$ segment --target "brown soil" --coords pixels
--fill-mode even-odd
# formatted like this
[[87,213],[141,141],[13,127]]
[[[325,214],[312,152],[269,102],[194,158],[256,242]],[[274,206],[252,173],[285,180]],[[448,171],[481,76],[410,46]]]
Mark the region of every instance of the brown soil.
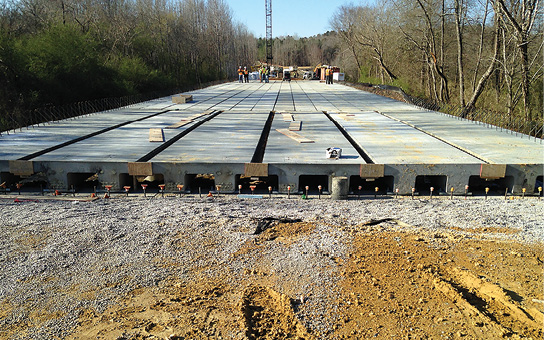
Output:
[[454,234],[442,233],[428,238],[406,233],[374,233],[356,236],[355,248],[349,261],[343,265],[344,273],[344,322],[338,326],[337,334],[344,338],[375,338],[416,339],[463,338],[467,339],[522,338],[542,339],[542,303],[534,300],[542,300],[542,247],[483,240],[456,241]]
[[[373,225],[340,227],[352,236],[352,249],[346,260],[335,259],[341,276],[341,292],[338,297],[340,322],[334,324],[330,339],[494,339],[499,338],[522,339],[542,339],[543,295],[542,289],[543,263],[542,245],[530,245],[501,241],[491,235],[516,233],[508,228],[468,230],[445,230],[439,233],[420,233],[381,231]],[[224,273],[224,277],[209,277],[204,269],[195,273],[196,280],[187,283],[175,278],[154,288],[139,289],[122,298],[117,305],[100,314],[88,309],[80,314],[80,325],[70,339],[115,339],[121,336],[128,339],[233,339],[323,339],[321,335],[312,333],[296,316],[297,305],[304,303],[305,296],[287,296],[274,290],[275,279],[266,268],[255,269],[244,287],[235,287],[229,284],[228,273]],[[285,223],[267,229],[252,242],[246,244],[231,256],[234,262],[240,254],[259,252],[264,242],[276,242],[280,245],[292,242],[302,235],[311,235],[315,227],[310,223]]]

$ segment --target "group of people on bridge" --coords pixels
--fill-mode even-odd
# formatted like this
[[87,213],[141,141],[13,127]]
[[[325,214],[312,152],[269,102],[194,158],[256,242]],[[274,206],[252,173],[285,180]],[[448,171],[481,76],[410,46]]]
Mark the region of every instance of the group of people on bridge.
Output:
[[262,65],[259,70],[259,71],[260,82],[262,83],[264,79],[265,84],[269,82],[270,70],[270,66],[268,66]]
[[325,76],[326,84],[333,84],[333,79],[334,69],[330,66],[325,69]]
[[[239,66],[238,71],[238,77],[239,83],[248,83],[249,81],[249,73],[250,73],[247,67],[245,67]],[[264,82],[267,83],[269,82],[270,70],[270,66],[268,66],[262,65],[259,69],[259,76],[260,82]]]
[[249,70],[245,67],[239,66],[238,72],[239,78],[239,83],[249,82]]

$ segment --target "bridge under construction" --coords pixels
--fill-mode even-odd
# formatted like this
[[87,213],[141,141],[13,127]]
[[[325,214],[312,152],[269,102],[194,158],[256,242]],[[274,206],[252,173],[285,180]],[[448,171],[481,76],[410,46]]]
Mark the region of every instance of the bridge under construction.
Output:
[[433,190],[435,194],[480,194],[488,190],[496,195],[508,192],[534,194],[542,184],[544,146],[541,139],[439,113],[339,84],[327,85],[318,81],[273,81],[264,84],[257,81],[248,83],[226,83],[186,93],[184,97],[165,97],[113,110],[28,127],[0,135],[0,183],[4,183],[4,190],[54,190],[84,192],[111,187],[112,191],[141,192],[143,183],[149,190],[164,186],[166,191],[192,192],[218,190],[225,193],[312,192],[328,192],[334,177],[347,177],[350,193],[409,194],[413,193],[426,194]]

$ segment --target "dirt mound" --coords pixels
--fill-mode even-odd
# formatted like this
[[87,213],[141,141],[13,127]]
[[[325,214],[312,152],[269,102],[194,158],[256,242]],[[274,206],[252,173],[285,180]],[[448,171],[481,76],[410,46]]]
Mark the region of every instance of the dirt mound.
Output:
[[315,228],[315,224],[299,221],[301,222],[283,222],[271,225],[267,228],[260,234],[259,241],[271,241],[277,239],[281,242],[286,244],[294,242],[299,236],[306,235],[312,232]]
[[298,238],[302,236],[311,234],[315,228],[315,224],[306,222],[281,222],[281,220],[264,220],[267,222],[258,221],[255,233],[258,237],[254,239],[246,242],[237,252],[233,254],[235,256],[255,251],[260,248],[262,248],[264,243],[268,241],[275,241],[285,245],[289,245],[297,241]]
[[454,303],[466,318],[471,318],[474,324],[482,329],[483,333],[489,335],[493,334],[497,337],[515,336],[542,338],[541,326],[543,321],[543,317],[541,312],[533,308],[526,310],[510,296],[508,292],[496,284],[481,279],[470,272],[455,267],[451,271],[452,280],[446,281],[436,273],[433,283],[436,289],[441,292]]
[[[539,264],[541,248],[488,241],[462,240],[458,234],[446,230],[439,233],[422,236],[409,233],[384,233],[358,234],[355,240],[353,252],[344,267],[343,296],[339,297],[342,305],[343,322],[335,326],[338,337],[351,339],[366,338],[431,339],[445,337],[450,338],[492,338],[541,339],[543,320],[540,303],[542,270]],[[509,276],[523,267],[523,279],[514,279]]]
[[[222,272],[222,276],[209,277],[202,269],[194,272],[191,281],[172,277],[158,287],[135,290],[103,313],[87,309],[80,314],[79,325],[71,339],[164,339],[173,334],[179,339],[368,339],[485,339],[496,338],[519,339],[541,339],[543,335],[542,246],[504,242],[486,235],[511,234],[515,231],[506,228],[472,229],[445,228],[435,232],[419,232],[412,226],[410,232],[390,231],[389,226],[403,223],[392,219],[373,220],[363,225],[338,227],[351,236],[350,252],[344,257],[335,257],[330,268],[341,277],[334,315],[327,321],[332,325],[327,332],[317,334],[307,316],[308,301],[321,298],[315,294],[305,302],[303,296],[290,296],[278,292],[279,288],[290,291],[286,285],[300,285],[301,278],[279,282],[272,269],[261,263],[262,268],[247,269],[242,286],[233,284],[225,267],[215,268],[214,272]],[[229,261],[243,263],[249,254],[259,254],[268,244],[281,251],[303,237],[313,237],[317,226],[306,222],[274,223],[232,253]]]
[[262,339],[296,339],[300,340],[309,339],[313,339],[306,329],[296,317],[293,311],[293,301],[287,296],[267,287],[255,286],[250,286],[246,290],[240,304],[240,310],[243,316],[243,326],[247,338],[251,340]]
[[87,310],[80,315],[79,326],[69,339],[165,339],[169,338],[176,339],[240,338],[244,335],[239,326],[241,317],[235,308],[237,303],[235,294],[218,281],[203,280],[188,284],[177,282],[171,282],[159,289],[139,289],[134,291],[117,305],[110,308],[103,313],[99,314],[91,310]]
[[301,322],[296,318],[293,307],[297,304],[287,296],[267,287],[252,285],[248,287],[240,299],[237,292],[213,281],[202,281],[191,285],[175,283],[159,290],[141,289],[135,291],[117,306],[110,308],[101,315],[89,309],[80,315],[80,325],[71,339],[85,339],[89,338],[108,339],[165,339],[170,337],[178,339],[238,338],[245,339],[313,339]]

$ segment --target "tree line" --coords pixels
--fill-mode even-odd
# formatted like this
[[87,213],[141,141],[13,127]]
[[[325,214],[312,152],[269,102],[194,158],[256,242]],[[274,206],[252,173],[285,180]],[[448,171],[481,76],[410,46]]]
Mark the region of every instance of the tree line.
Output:
[[[183,87],[215,80],[235,78],[238,65],[254,65],[266,60],[264,38],[256,39],[245,26],[235,21],[228,5],[221,0],[5,0],[0,3],[0,84],[0,121],[3,113],[43,106],[100,98],[115,97]],[[350,81],[398,85],[412,95],[461,106],[468,115],[475,107],[504,112],[507,117],[522,117],[527,120],[541,121],[543,112],[544,34],[542,8],[539,0],[387,0],[375,5],[347,5],[339,7],[330,17],[331,31],[311,37],[275,37],[273,45],[274,63],[279,65],[310,66],[329,64],[339,65]]]
[[[331,64],[335,62],[339,51],[339,44],[336,32],[331,31],[324,33],[309,37],[283,36],[274,38],[273,45],[273,63],[284,66],[315,66],[319,64]],[[266,40],[260,37],[257,42],[259,60],[266,60],[266,53],[265,48]]]
[[377,82],[397,85],[419,96],[446,103],[455,103],[464,108],[464,115],[468,114],[477,106],[504,112],[509,118],[519,114],[527,120],[542,120],[543,106],[543,59],[544,36],[542,8],[538,0],[390,0],[373,6],[346,5],[337,9],[329,22],[340,38],[340,57],[337,61],[347,72],[350,78],[365,82]]
[[244,25],[234,21],[229,6],[222,0],[25,0],[16,1],[9,0],[0,2],[0,108],[0,114],[47,105],[55,105],[98,98],[116,97],[159,90],[179,88],[234,76],[238,64],[248,64],[256,60],[256,40]]

